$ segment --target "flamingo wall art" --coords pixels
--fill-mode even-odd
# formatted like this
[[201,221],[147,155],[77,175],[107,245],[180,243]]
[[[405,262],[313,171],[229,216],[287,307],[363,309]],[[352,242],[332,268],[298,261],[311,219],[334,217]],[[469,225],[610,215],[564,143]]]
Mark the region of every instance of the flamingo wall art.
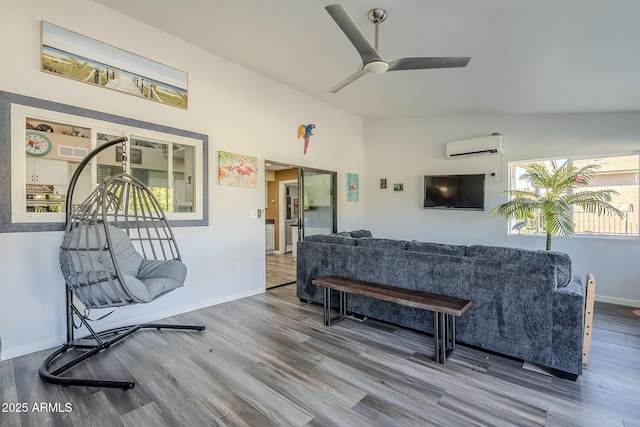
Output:
[[258,161],[257,157],[239,154],[223,151],[219,151],[219,158],[218,181],[219,185],[255,188],[257,187]]

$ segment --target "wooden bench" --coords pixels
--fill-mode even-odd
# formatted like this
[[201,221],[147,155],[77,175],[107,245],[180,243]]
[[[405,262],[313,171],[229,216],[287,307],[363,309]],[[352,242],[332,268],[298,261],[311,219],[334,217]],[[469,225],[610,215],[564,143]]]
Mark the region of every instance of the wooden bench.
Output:
[[[462,315],[471,306],[471,301],[463,299],[396,287],[337,276],[330,276],[312,280],[312,284],[324,287],[323,312],[325,326],[330,326],[333,320],[341,320],[346,317],[347,309],[347,293],[369,297],[434,312],[434,325],[435,359],[437,363],[445,364],[447,359],[455,349],[455,317]],[[339,300],[339,317],[332,319],[331,314],[331,290],[338,290]]]

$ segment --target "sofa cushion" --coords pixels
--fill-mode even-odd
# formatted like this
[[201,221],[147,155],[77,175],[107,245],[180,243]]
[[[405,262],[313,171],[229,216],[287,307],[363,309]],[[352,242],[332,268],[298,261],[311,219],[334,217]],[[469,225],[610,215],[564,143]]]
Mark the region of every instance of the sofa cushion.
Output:
[[305,242],[321,243],[328,244],[338,244],[351,246],[355,246],[357,240],[351,237],[347,237],[342,235],[332,234],[334,235],[314,235],[306,236],[304,239]]
[[407,243],[407,250],[417,252],[447,255],[460,256],[464,256],[466,251],[467,246],[459,245],[452,245],[436,243],[425,242],[421,242],[414,240]]
[[541,250],[530,250],[514,248],[490,246],[478,245],[474,245],[468,247],[465,253],[466,257],[474,257],[485,258],[517,263],[525,263],[531,265],[551,265],[556,267],[557,273],[557,286],[560,287],[566,286],[571,280],[572,274],[572,266],[570,256],[564,253]]
[[372,237],[372,233],[368,230],[357,230],[349,232],[351,233],[351,237],[356,238],[368,237]]
[[384,238],[368,237],[363,237],[356,240],[357,246],[372,247],[390,249],[398,249],[405,250],[407,247],[407,241],[403,240],[388,239]]

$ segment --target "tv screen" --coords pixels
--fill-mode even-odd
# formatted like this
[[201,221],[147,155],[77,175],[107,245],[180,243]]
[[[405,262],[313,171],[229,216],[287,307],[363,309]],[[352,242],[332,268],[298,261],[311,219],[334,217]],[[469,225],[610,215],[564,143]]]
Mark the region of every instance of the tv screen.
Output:
[[432,175],[424,177],[424,208],[451,209],[480,210],[484,210],[484,188],[485,174],[468,174],[466,175]]

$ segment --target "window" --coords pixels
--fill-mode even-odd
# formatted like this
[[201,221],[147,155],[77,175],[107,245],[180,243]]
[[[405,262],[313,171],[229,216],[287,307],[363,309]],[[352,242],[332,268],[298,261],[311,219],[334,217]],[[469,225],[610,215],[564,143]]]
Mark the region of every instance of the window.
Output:
[[[70,178],[84,157],[92,150],[104,142],[123,136],[128,138],[125,148],[128,156],[123,156],[123,146],[114,146],[100,153],[84,170],[77,184],[72,205],[82,202],[101,181],[124,170],[151,188],[173,225],[207,225],[207,172],[206,168],[207,136],[203,135],[115,116],[14,95],[10,101],[25,99],[26,103],[10,102],[10,117],[2,115],[9,123],[0,123],[0,148],[11,153],[11,158],[0,159],[10,176],[5,188],[9,189],[2,198],[0,217],[0,231],[41,231],[62,229],[65,218],[66,193]],[[6,93],[0,92],[0,104],[7,105]],[[31,103],[52,107],[51,111],[36,107]],[[60,111],[72,110],[76,115]]]
[[[586,212],[580,207],[573,205],[571,212],[576,235],[623,236],[638,236],[638,212],[640,193],[639,184],[637,178],[639,171],[639,155],[631,155],[613,156],[583,159],[554,159],[541,161],[521,162],[510,162],[510,190],[529,190],[538,193],[545,190],[538,188],[531,188],[529,183],[521,178],[528,165],[535,163],[543,164],[550,170],[561,166],[566,162],[578,168],[592,164],[599,166],[588,186],[580,187],[575,191],[611,189],[617,191],[619,195],[614,195],[610,203],[624,214],[622,218],[615,215],[605,215],[599,216],[594,213]],[[510,221],[509,228],[511,234],[525,234],[540,235],[544,234],[540,227],[537,215],[533,215],[522,221]]]

